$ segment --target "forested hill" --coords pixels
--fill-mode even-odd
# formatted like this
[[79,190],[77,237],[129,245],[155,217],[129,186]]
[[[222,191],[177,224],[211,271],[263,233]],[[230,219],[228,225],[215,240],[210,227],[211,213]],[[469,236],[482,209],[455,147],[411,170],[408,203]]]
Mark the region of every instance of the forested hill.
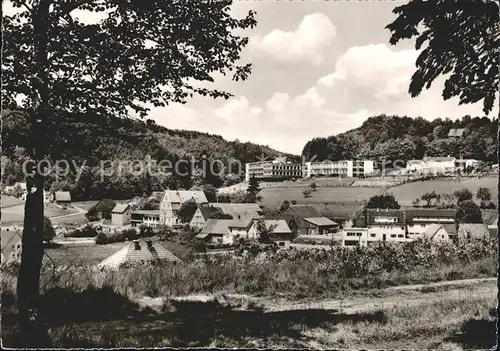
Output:
[[[380,115],[366,120],[360,127],[338,135],[325,138],[315,138],[307,142],[303,149],[302,155],[309,159],[316,154],[316,160],[370,159],[377,160],[401,160],[420,159],[424,156],[451,156],[475,159],[495,163],[497,159],[497,131],[498,119],[492,119],[466,116],[459,120],[441,119],[440,118],[429,121],[420,117],[416,118]],[[456,141],[448,138],[448,131],[453,128],[465,128],[462,141]]]
[[[74,176],[74,170],[66,180],[57,183],[51,174],[46,179],[46,188],[53,190],[71,190],[76,199],[100,198],[105,197],[126,198],[168,188],[189,188],[198,182],[219,186],[239,182],[244,176],[244,163],[255,161],[263,154],[271,158],[282,155],[296,159],[300,157],[279,152],[269,147],[248,142],[228,141],[217,135],[185,130],[173,130],[157,125],[152,120],[123,119],[111,117],[105,118],[90,114],[88,115],[65,115],[51,116],[50,123],[46,124],[47,134],[48,155],[52,161],[63,160],[80,165],[85,162],[85,172],[78,182]],[[99,168],[102,161],[114,162],[124,160],[144,160],[148,155],[153,160],[159,162],[167,159],[173,165],[182,160],[189,160],[192,156],[199,162],[204,154],[207,160],[219,160],[226,166],[231,159],[239,160],[243,167],[240,171],[236,165],[230,169],[234,172],[239,171],[238,175],[225,174],[220,177],[209,173],[205,179],[195,179],[189,169],[183,169],[183,176],[179,175],[169,177],[149,178],[145,175],[116,174],[101,181],[99,175]],[[28,145],[28,125],[25,114],[16,112],[4,111],[2,118],[3,122],[2,139],[2,159],[3,185],[10,185],[17,181],[23,181],[22,165],[27,153],[23,151]],[[220,170],[214,170],[216,175]]]
[[[227,141],[222,136],[194,131],[182,130],[172,130],[156,124],[151,120],[147,120],[112,118],[101,118],[97,115],[73,116],[54,118],[48,128],[48,143],[57,147],[51,148],[50,155],[53,160],[63,157],[67,159],[86,160],[90,165],[97,164],[102,160],[117,159],[142,159],[147,155],[156,160],[162,160],[175,155],[182,158],[186,157],[206,155],[209,159],[219,159],[223,161],[233,158],[245,163],[254,161],[263,154],[269,157],[284,156],[292,156],[275,150],[269,147],[248,142],[242,143],[238,141]],[[12,153],[16,146],[26,147],[28,140],[28,134],[27,123],[25,115],[20,113],[9,116],[9,110],[4,113],[3,124],[3,153],[8,155]]]

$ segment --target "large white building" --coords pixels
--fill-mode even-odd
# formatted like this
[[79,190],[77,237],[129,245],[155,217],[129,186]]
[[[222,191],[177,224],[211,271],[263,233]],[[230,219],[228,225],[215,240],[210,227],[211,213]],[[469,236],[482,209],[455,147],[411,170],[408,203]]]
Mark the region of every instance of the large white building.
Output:
[[271,161],[262,161],[245,164],[245,179],[247,183],[252,176],[260,180],[277,181],[295,178],[301,178],[303,175],[301,163],[296,163],[288,162],[282,159]]
[[305,164],[304,177],[320,176],[343,177],[356,177],[365,176],[374,173],[374,161],[368,160],[350,160],[334,161],[326,160],[321,162],[306,162]]
[[203,191],[172,190],[166,190],[163,195],[160,204],[160,210],[159,214],[160,218],[160,223],[170,227],[177,225],[182,225],[178,217],[178,213],[183,203],[187,201],[192,200],[199,206],[208,206],[208,201]]
[[453,157],[425,157],[421,160],[410,160],[407,162],[406,169],[407,173],[411,173],[423,175],[427,175],[448,174],[456,172],[457,167],[456,163],[456,159]]

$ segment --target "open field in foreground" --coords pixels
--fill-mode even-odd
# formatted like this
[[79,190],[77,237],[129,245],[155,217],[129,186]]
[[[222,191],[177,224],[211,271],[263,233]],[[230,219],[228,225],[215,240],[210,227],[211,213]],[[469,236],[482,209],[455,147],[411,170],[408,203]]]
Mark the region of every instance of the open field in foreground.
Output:
[[498,176],[487,176],[489,177],[477,178],[469,178],[458,181],[458,179],[454,180],[449,178],[420,181],[405,184],[388,189],[388,192],[393,193],[397,201],[403,206],[411,206],[413,201],[425,193],[435,191],[440,194],[451,194],[455,191],[465,188],[468,188],[474,195],[479,187],[486,187],[490,189],[492,194],[492,200],[498,207],[498,188],[497,184],[498,180]]
[[[244,295],[202,295],[155,299],[145,297],[139,298],[117,294],[108,288],[89,290],[76,293],[59,290],[48,291],[43,297],[43,314],[47,331],[47,344],[56,347],[193,347],[300,348],[328,349],[337,348],[374,349],[403,348],[428,349],[465,349],[492,348],[496,341],[495,317],[496,313],[496,283],[491,281],[463,287],[458,285],[441,291],[425,292],[421,289],[408,292],[392,292],[378,298],[356,298],[340,300],[308,301],[271,300]],[[2,315],[3,344],[8,347],[16,344],[17,324],[13,297],[3,296]]]

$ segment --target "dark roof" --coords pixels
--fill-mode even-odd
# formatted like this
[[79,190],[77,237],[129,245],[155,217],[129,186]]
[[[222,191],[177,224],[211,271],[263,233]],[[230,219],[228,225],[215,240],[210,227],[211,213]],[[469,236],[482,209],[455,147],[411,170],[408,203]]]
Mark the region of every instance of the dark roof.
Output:
[[457,229],[455,224],[443,224],[442,226],[446,231],[449,235],[457,235]]
[[375,222],[375,218],[378,217],[390,217],[397,218],[397,222],[394,222],[394,224],[403,224],[405,223],[404,216],[404,210],[400,209],[367,209],[367,223],[370,224],[374,224]]
[[217,214],[222,214],[222,212],[219,208],[211,207],[199,207],[200,212],[204,219],[207,220],[213,216]]
[[54,197],[55,201],[66,201],[70,202],[71,200],[71,196],[69,191],[57,191],[54,193]]
[[109,199],[102,199],[93,207],[95,211],[111,211],[116,205],[116,204],[113,200]]
[[300,217],[303,219],[306,218],[315,218],[322,217],[320,213],[313,207],[309,205],[290,205],[289,208]]
[[414,221],[414,217],[455,217],[456,211],[458,210],[454,209],[434,209],[430,208],[432,209],[409,209],[405,210],[406,221],[410,223]]

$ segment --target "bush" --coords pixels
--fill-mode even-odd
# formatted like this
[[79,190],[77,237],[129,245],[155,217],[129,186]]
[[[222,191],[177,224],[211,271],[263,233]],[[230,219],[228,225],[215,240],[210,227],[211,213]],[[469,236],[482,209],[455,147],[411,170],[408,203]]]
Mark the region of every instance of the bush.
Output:
[[117,242],[123,242],[128,241],[135,240],[139,238],[137,231],[133,228],[129,228],[121,231],[117,231],[113,233],[99,233],[96,237],[96,244],[101,245]]
[[64,233],[64,237],[84,238],[85,237],[96,237],[98,233],[97,232],[95,228],[90,225],[86,225],[86,226],[80,229],[76,229],[72,231],[69,231]]

